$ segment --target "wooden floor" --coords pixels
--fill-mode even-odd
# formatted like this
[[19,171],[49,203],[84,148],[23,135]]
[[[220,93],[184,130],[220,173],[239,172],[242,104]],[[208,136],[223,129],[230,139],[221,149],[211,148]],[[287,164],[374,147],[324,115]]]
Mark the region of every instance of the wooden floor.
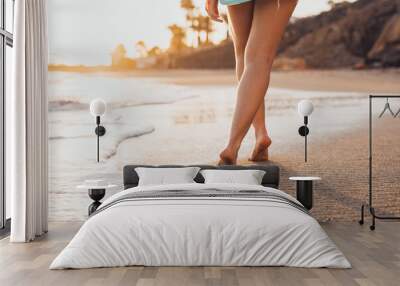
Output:
[[4,286],[31,285],[66,285],[70,286],[79,285],[165,285],[169,286],[192,285],[286,285],[400,285],[400,224],[393,222],[382,222],[377,224],[377,230],[373,232],[369,231],[368,226],[360,226],[356,223],[350,224],[327,224],[323,226],[330,236],[349,259],[353,266],[351,270],[325,269],[308,269],[277,267],[134,267],[79,270],[48,270],[48,266],[55,257],[72,237],[79,227],[80,223],[51,223],[48,235],[32,243],[26,244],[10,244],[7,238],[0,241],[0,285]]

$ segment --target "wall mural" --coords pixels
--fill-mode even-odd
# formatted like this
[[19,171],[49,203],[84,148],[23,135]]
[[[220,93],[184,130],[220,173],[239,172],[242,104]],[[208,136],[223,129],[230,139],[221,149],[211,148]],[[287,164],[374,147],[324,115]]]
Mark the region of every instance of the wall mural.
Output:
[[[122,169],[125,164],[191,164],[196,163],[215,164],[228,136],[235,99],[234,53],[226,23],[212,23],[205,14],[202,1],[138,1],[61,0],[49,2],[50,63],[49,68],[50,220],[81,220],[85,218],[90,201],[86,191],[75,188],[86,179],[101,179],[121,186]],[[298,175],[315,175],[323,179],[315,185],[314,215],[321,221],[358,219],[360,205],[366,199],[368,182],[368,93],[400,93],[399,50],[400,7],[393,0],[365,0],[346,2],[305,0],[300,2],[284,37],[275,62],[271,85],[266,98],[268,128],[273,141],[270,151],[271,161],[282,167],[281,189],[294,195],[295,187],[288,177]],[[378,120],[385,103],[377,101],[374,106],[375,150],[374,183],[376,187],[376,206],[388,215],[400,210],[400,197],[398,193],[398,175],[400,171],[399,119],[386,114]],[[303,139],[296,131],[303,122],[296,109],[298,102],[303,99],[310,99],[316,107],[309,120],[310,129],[308,163],[304,164]],[[88,111],[92,99],[103,99],[106,103],[106,112],[100,119],[107,132],[100,139],[100,163],[96,159],[96,118]],[[247,136],[239,155],[239,164],[251,164],[247,159],[254,144],[253,136]],[[393,99],[390,103],[395,112],[400,109],[400,100]]]

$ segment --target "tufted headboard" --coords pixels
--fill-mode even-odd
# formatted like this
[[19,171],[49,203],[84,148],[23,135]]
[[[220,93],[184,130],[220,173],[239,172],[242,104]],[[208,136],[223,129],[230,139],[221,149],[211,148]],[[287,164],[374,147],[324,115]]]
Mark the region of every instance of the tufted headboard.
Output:
[[[123,173],[123,177],[124,189],[132,188],[138,186],[139,178],[134,168],[140,167],[157,168],[172,168],[192,166],[200,167],[202,169],[211,169],[234,170],[242,170],[251,169],[262,170],[266,172],[263,178],[262,183],[263,186],[275,188],[279,188],[280,170],[278,166],[269,164],[270,165],[257,165],[241,166],[237,165],[233,166],[223,166],[201,165],[186,165],[188,166],[180,165],[161,165],[157,166],[151,165],[128,165],[124,166]],[[195,181],[198,183],[204,183],[204,179],[200,173],[196,176]]]

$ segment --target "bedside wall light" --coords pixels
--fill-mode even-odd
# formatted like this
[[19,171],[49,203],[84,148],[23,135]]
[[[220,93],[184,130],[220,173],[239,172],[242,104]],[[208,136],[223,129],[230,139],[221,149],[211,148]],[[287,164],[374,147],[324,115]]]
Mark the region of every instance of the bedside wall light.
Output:
[[95,129],[95,133],[97,136],[97,162],[99,162],[99,140],[100,136],[104,136],[106,132],[106,130],[104,127],[100,125],[101,121],[101,117],[106,111],[106,102],[101,99],[95,99],[91,101],[90,106],[90,111],[92,115],[96,118],[96,123],[97,127]]
[[298,131],[300,135],[304,137],[305,139],[305,162],[307,162],[307,137],[310,131],[308,127],[308,118],[312,113],[314,109],[314,107],[311,101],[309,100],[303,100],[299,102],[298,107],[298,112],[304,119],[304,125],[300,127]]

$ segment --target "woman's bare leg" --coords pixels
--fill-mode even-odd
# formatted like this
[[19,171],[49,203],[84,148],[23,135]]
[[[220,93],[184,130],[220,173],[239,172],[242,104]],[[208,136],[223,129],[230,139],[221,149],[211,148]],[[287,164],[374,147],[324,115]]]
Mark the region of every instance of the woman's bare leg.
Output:
[[[228,7],[228,13],[231,35],[234,44],[236,65],[236,76],[238,81],[240,81],[244,70],[244,54],[251,28],[253,17],[254,2],[248,2],[240,5],[233,5]],[[253,161],[263,161],[268,160],[268,147],[272,144],[266,128],[265,119],[265,106],[264,101],[259,108],[253,121],[253,126],[255,131],[256,143],[254,150],[250,158]]]
[[233,118],[229,142],[227,146],[220,155],[221,160],[219,164],[236,164],[238,151],[243,140],[258,110],[263,103],[266,92],[269,85],[269,80],[272,63],[276,53],[277,48],[284,32],[286,26],[296,6],[297,0],[281,0],[279,10],[276,1],[272,0],[255,0],[252,25],[245,52],[244,70],[238,86],[236,108]]
[[253,13],[254,3],[252,1],[237,5],[228,6],[228,15],[231,35],[234,45],[235,50],[236,70],[236,77],[239,82],[243,74],[244,66],[244,58],[245,50],[250,33],[253,17]]
[[267,161],[269,158],[268,153],[268,149],[273,142],[269,136],[266,126],[265,113],[265,104],[264,99],[263,101],[258,109],[256,114],[253,120],[252,124],[254,128],[255,136],[256,139],[255,146],[249,160],[254,162]]

